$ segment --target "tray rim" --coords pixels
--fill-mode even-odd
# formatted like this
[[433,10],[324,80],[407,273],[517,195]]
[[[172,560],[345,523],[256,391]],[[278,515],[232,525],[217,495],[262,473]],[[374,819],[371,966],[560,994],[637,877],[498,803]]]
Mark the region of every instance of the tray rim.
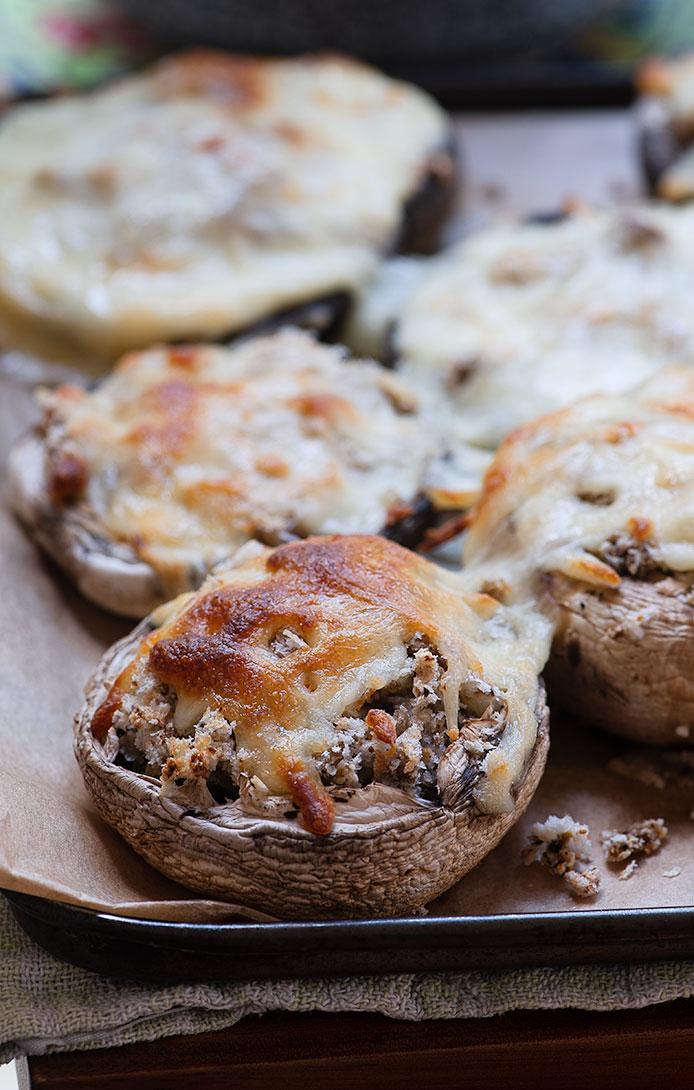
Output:
[[404,917],[381,919],[289,922],[274,923],[249,921],[186,923],[127,917],[3,889],[15,919],[27,934],[59,959],[102,974],[163,983],[220,979],[242,981],[266,978],[332,976],[532,968],[647,961],[694,960],[694,906],[567,910],[491,915]]

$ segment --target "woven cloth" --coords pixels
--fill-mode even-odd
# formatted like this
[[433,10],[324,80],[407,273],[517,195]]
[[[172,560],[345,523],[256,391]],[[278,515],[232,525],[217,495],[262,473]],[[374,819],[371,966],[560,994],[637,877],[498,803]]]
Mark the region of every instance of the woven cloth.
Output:
[[410,974],[319,979],[154,986],[105,978],[57,961],[28,938],[16,924],[4,899],[0,898],[0,1063],[20,1055],[107,1047],[174,1035],[220,1030],[248,1015],[274,1010],[298,1011],[373,1012],[400,1019],[413,1020],[489,1016],[515,1009],[556,1009],[570,1007],[594,1010],[636,1008],[694,995],[694,964],[668,962],[654,964]]

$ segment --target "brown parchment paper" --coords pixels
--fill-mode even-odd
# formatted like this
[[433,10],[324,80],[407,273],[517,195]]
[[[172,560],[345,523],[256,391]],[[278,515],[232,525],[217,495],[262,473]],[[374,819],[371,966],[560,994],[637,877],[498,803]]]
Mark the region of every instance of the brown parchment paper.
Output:
[[[9,512],[4,472],[0,505],[0,639],[0,887],[131,916],[164,920],[193,921],[229,919],[240,914],[233,906],[200,898],[158,874],[101,821],[86,792],[72,750],[72,718],[82,701],[83,685],[106,646],[127,632],[131,623],[114,618],[87,603],[37,550]],[[545,776],[528,812],[480,866],[429,908],[432,914],[457,915],[694,905],[694,861],[692,854],[694,779],[660,789],[634,781],[607,769],[610,759],[626,750],[625,743],[588,729],[554,721],[551,754]],[[574,900],[562,882],[537,865],[523,866],[519,854],[533,822],[567,813],[590,826],[602,880],[599,895],[589,901]],[[619,869],[606,867],[599,843],[600,830],[627,827],[635,820],[661,816],[670,828],[669,840],[659,853],[643,861],[629,881],[618,880]],[[19,374],[0,374],[0,431],[4,448],[27,427],[35,413],[29,384],[22,381]],[[258,913],[246,913],[247,918],[263,919]],[[675,877],[664,877],[676,868],[681,872]]]

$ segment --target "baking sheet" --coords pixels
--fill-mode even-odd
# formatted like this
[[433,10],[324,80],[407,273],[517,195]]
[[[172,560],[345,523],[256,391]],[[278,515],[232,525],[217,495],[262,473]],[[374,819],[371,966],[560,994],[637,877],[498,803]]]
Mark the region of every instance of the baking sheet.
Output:
[[[10,514],[3,494],[0,504],[2,637],[0,735],[0,888],[136,919],[210,924],[240,918],[234,907],[195,896],[152,870],[100,820],[86,793],[72,751],[71,719],[81,702],[84,683],[103,650],[131,627],[84,602],[57,570],[39,555]],[[429,907],[428,917],[410,924],[421,929],[410,934],[400,921],[379,924],[379,939],[414,956],[423,941],[426,948],[442,951],[449,940],[459,943],[484,929],[497,948],[512,947],[507,938],[534,935],[534,956],[542,961],[542,930],[536,926],[546,915],[556,923],[544,950],[561,949],[562,925],[586,914],[599,952],[614,949],[599,937],[607,933],[615,943],[621,921],[653,945],[665,924],[661,908],[669,909],[674,957],[678,935],[694,921],[688,907],[694,905],[694,862],[691,858],[694,781],[685,777],[659,788],[629,779],[608,767],[626,748],[623,742],[570,723],[554,721],[548,770],[528,811],[500,845],[474,872]],[[611,113],[551,120],[538,117],[472,119],[463,125],[469,186],[453,235],[495,212],[501,202],[520,215],[561,205],[563,199],[578,196],[603,201],[634,193],[638,187],[637,165],[627,156],[632,130],[626,114]],[[590,826],[602,879],[598,897],[584,901],[573,899],[562,882],[536,865],[525,867],[519,855],[532,823],[566,813]],[[651,817],[664,818],[671,833],[662,851],[643,862],[628,881],[619,880],[619,868],[606,867],[599,844],[599,832]],[[34,413],[30,389],[37,375],[15,360],[5,361],[0,369],[0,433],[4,449],[28,426]],[[267,925],[257,936],[296,934],[296,925]],[[341,934],[365,935],[363,927],[343,923]],[[518,153],[518,168],[510,179],[507,165]],[[583,155],[584,179],[580,181],[575,155]],[[575,156],[570,170],[565,164],[571,147]]]

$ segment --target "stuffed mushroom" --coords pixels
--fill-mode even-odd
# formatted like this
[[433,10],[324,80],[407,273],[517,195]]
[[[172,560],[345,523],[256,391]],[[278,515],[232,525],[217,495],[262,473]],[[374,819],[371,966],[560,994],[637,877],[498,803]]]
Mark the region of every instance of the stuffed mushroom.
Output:
[[694,53],[685,53],[677,57],[667,58],[649,57],[636,72],[636,86],[641,95],[637,115],[639,122],[643,162],[648,182],[657,196],[674,201],[690,200],[694,194]]
[[428,391],[435,390],[452,411],[460,438],[481,447],[495,449],[511,429],[592,393],[620,394],[654,374],[660,366],[694,360],[694,314],[688,303],[693,272],[694,209],[640,202],[623,208],[601,211],[584,208],[545,222],[501,223],[474,233],[454,247],[433,258],[397,258],[387,262],[355,312],[344,337],[352,347],[378,353],[378,349],[404,378]]
[[383,254],[399,246],[432,248],[455,190],[455,160],[450,148],[450,125],[444,112],[424,93],[346,57],[325,54],[291,58],[265,58],[193,50],[158,62],[148,70],[121,78],[93,92],[18,105],[5,113],[0,124],[0,196],[4,210],[0,230],[0,324],[20,347],[44,346],[51,353],[73,351],[88,359],[112,361],[119,353],[160,341],[221,339],[293,307],[320,302],[310,319],[324,326],[335,321],[358,286],[373,275]]
[[595,396],[519,429],[502,445],[486,476],[484,491],[473,516],[464,551],[468,582],[509,602],[538,596],[556,623],[551,657],[545,674],[551,698],[578,717],[640,742],[678,745],[694,743],[694,372],[683,368],[666,368],[632,392],[618,397]]
[[211,575],[198,592],[169,603],[108,652],[88,686],[86,703],[76,720],[76,752],[89,793],[103,817],[156,868],[195,890],[288,918],[384,915],[415,911],[457,881],[492,848],[527,805],[541,774],[548,746],[548,717],[539,676],[548,651],[549,627],[532,609],[507,609],[488,596],[466,593],[455,575],[381,537],[345,535],[296,541],[273,550],[253,543]]
[[41,545],[64,567],[87,597],[118,613],[141,617],[172,595],[198,587],[209,568],[251,538],[271,545],[313,533],[382,531],[413,545],[436,516],[435,504],[466,505],[481,482],[482,469],[477,454],[448,439],[435,411],[404,383],[373,362],[348,360],[341,349],[318,344],[307,332],[286,329],[275,334],[238,343],[231,347],[177,345],[130,354],[92,393],[71,384],[43,392],[44,418],[39,430],[20,443],[11,456],[10,471],[15,507]]

